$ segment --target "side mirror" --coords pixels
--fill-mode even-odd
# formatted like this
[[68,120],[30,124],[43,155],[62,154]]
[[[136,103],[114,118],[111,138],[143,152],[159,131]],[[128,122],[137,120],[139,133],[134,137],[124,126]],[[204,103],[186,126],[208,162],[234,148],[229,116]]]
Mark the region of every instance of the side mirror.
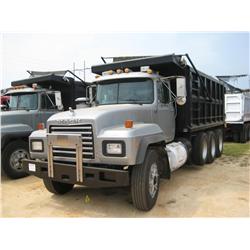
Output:
[[178,105],[184,105],[186,102],[186,95],[187,97],[186,90],[186,81],[185,77],[177,77],[176,80],[176,94],[177,98],[176,101]]
[[58,110],[62,111],[63,109],[62,99],[61,96],[61,92],[57,91],[59,92],[55,92],[55,103],[58,109]]

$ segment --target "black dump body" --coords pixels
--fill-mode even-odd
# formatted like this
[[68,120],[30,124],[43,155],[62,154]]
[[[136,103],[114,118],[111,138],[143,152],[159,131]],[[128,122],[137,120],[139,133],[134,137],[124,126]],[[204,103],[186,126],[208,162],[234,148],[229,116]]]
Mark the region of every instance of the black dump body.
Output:
[[[181,56],[170,54],[172,55],[150,57],[138,59],[122,61],[107,64],[92,66],[92,72],[100,75],[103,71],[120,69],[129,68],[134,71],[140,71],[140,66],[150,66],[150,68],[165,77],[170,76],[183,76],[186,78],[187,100],[185,105],[181,106],[177,105],[176,130],[176,136],[180,136],[187,133],[192,133],[214,127],[221,126],[224,124],[224,98],[225,88],[223,82],[215,79],[201,72],[196,70],[188,65],[183,65],[181,62]],[[176,93],[175,79],[171,83],[172,92]]]
[[83,85],[85,84],[79,81],[75,81],[73,78],[69,77],[65,78],[65,77],[53,74],[49,74],[49,75],[34,77],[29,78],[12,82],[11,85],[13,86],[26,85],[31,87],[33,83],[36,83],[40,86],[47,89],[51,89],[61,91],[62,101],[65,110],[67,110],[69,107],[76,108],[75,99],[79,97],[85,97],[86,95],[86,88],[87,84]]

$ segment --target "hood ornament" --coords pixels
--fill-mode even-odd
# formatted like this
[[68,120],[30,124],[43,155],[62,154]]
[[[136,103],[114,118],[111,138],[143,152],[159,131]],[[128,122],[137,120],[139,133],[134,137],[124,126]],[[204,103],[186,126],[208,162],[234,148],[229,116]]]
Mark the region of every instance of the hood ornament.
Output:
[[70,106],[69,108],[70,113],[71,111],[72,116],[76,115],[75,114],[75,112]]

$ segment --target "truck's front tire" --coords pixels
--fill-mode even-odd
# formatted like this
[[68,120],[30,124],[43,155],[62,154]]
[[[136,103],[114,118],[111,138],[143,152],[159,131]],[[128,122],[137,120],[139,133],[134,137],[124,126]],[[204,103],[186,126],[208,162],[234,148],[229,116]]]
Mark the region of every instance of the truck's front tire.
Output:
[[52,179],[47,178],[45,179],[43,179],[44,184],[47,190],[52,193],[56,194],[60,194],[61,195],[66,193],[72,190],[74,186],[74,184],[63,183],[51,180]]
[[146,154],[146,156],[143,164],[139,165],[133,167],[132,171],[131,180],[131,192],[133,205],[139,210],[148,211],[153,208],[156,202],[158,195],[160,179],[159,171],[160,167],[159,164],[160,164],[158,155],[157,151],[153,149],[149,149]]
[[2,168],[8,177],[12,179],[16,179],[24,177],[28,175],[28,174],[24,172],[22,164],[22,160],[26,158],[29,158],[29,154],[28,143],[22,140],[16,140],[18,141],[13,141],[9,143],[3,151],[2,156]]

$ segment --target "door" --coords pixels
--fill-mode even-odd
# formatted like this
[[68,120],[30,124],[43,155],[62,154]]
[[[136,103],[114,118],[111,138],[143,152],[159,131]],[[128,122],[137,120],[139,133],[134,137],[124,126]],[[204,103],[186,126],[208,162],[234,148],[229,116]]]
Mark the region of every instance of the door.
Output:
[[41,94],[40,101],[40,120],[39,122],[43,123],[46,125],[48,118],[57,112],[58,112],[58,110],[56,104],[55,97],[55,93],[53,92],[49,93],[45,93],[45,92]]
[[157,123],[165,133],[167,138],[167,141],[171,141],[174,139],[175,135],[175,108],[170,89],[170,85],[169,82],[163,82],[159,80],[157,83],[157,95],[158,99],[157,108],[155,113],[156,117],[156,121]]

